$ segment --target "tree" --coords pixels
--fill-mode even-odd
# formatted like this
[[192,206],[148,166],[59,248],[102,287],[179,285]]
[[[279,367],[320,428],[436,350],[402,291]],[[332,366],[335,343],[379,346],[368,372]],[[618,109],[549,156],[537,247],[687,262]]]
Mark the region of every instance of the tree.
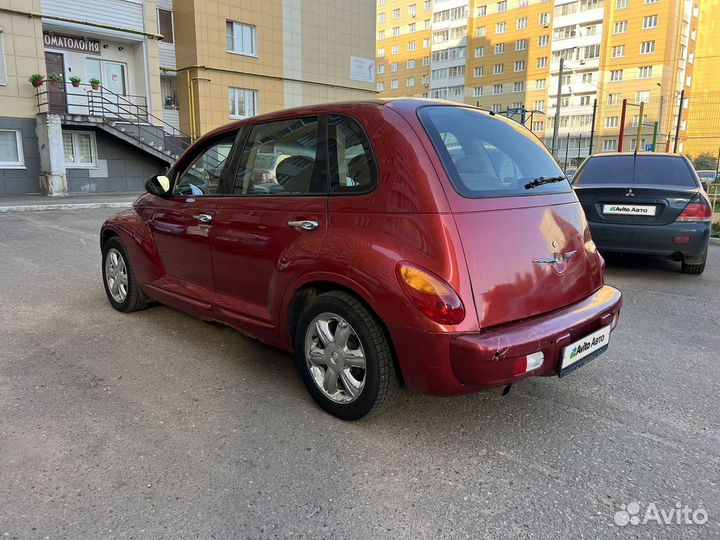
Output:
[[692,160],[694,166],[696,170],[717,170],[718,162],[716,157],[709,153],[700,154]]

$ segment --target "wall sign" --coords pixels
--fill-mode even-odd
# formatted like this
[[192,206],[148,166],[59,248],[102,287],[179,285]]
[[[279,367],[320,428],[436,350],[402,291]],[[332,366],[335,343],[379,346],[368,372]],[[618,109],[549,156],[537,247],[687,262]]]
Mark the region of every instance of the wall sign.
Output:
[[351,80],[368,83],[373,83],[375,80],[375,61],[372,59],[361,58],[352,56],[351,59]]
[[81,37],[71,36],[67,36],[56,34],[44,33],[43,38],[45,47],[55,48],[92,54],[100,55],[100,43],[99,41]]

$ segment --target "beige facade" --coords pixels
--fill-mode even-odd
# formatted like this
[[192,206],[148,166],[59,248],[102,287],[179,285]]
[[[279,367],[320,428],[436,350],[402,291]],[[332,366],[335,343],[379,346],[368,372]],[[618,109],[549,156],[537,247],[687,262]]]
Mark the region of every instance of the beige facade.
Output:
[[332,0],[305,2],[298,0],[179,0],[174,3],[180,129],[194,137],[235,119],[300,105],[375,96],[374,55],[375,12],[372,0],[348,3]]
[[40,11],[40,0],[0,0],[0,7],[18,11],[16,13],[0,10],[0,45],[4,53],[5,80],[0,81],[0,115],[21,118],[34,118],[36,113],[35,91],[28,82],[28,77],[33,73],[44,74],[45,70],[43,55],[42,24],[40,19],[29,17],[21,12]]

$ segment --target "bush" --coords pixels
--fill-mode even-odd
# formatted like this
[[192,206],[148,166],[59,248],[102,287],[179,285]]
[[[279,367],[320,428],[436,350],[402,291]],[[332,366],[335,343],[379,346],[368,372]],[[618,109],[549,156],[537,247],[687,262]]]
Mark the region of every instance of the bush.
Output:
[[720,222],[715,222],[712,224],[711,231],[711,237],[718,238],[720,238]]

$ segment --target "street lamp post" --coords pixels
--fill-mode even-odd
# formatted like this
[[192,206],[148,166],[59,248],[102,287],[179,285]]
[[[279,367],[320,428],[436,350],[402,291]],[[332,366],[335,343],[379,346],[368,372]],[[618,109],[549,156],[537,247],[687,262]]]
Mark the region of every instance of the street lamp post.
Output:
[[564,60],[561,55],[559,63],[559,73],[557,91],[556,111],[554,124],[553,129],[551,152],[556,153],[557,147],[557,143],[559,124],[560,119],[561,101],[562,82],[564,66]]

